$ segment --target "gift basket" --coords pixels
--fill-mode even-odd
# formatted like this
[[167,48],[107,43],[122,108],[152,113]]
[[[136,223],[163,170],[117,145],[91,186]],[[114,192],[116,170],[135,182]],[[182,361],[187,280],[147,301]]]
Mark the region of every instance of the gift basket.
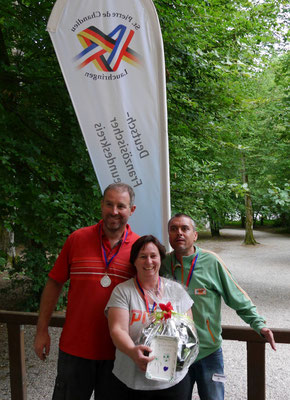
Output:
[[[193,320],[186,315],[174,311],[171,302],[169,301],[166,303],[158,303],[161,311],[156,311],[151,314],[149,323],[141,332],[138,343],[148,346],[152,349],[152,353],[156,358],[147,365],[146,378],[162,381],[169,381],[174,380],[176,371],[181,371],[187,368],[193,363],[197,356],[199,351],[199,342],[195,326]],[[175,289],[175,296],[179,296]]]

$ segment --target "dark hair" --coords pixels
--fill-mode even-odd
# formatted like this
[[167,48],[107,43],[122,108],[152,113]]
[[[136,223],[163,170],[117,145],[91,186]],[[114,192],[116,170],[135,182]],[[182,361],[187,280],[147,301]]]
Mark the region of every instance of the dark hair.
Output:
[[173,219],[178,218],[184,217],[188,218],[191,222],[193,227],[193,230],[196,231],[196,225],[194,221],[188,214],[182,213],[176,213],[176,214],[172,216],[168,222],[168,231],[170,227],[170,225]]
[[140,251],[146,244],[151,243],[152,243],[158,248],[161,260],[165,258],[166,254],[166,250],[164,246],[160,243],[158,239],[152,235],[145,235],[136,240],[131,249],[130,257],[130,261],[133,266],[134,266],[135,261]]
[[130,206],[131,208],[134,204],[135,198],[135,194],[133,188],[129,185],[125,183],[119,182],[121,183],[115,183],[108,185],[104,191],[103,195],[103,199],[108,191],[111,190],[119,191],[124,192],[128,192],[130,199]]

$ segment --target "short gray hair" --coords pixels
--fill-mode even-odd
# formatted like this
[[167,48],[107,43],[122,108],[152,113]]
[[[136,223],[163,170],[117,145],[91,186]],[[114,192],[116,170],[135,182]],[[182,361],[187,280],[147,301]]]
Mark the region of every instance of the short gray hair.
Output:
[[168,231],[170,227],[170,225],[173,219],[178,218],[184,217],[188,218],[191,222],[193,227],[193,230],[196,231],[196,225],[194,221],[188,214],[182,213],[177,213],[171,217],[168,223]]
[[109,190],[113,190],[123,192],[128,192],[130,199],[130,206],[131,208],[134,204],[135,198],[135,193],[132,187],[129,185],[125,183],[119,182],[121,183],[115,183],[108,185],[104,191],[103,195],[103,199]]

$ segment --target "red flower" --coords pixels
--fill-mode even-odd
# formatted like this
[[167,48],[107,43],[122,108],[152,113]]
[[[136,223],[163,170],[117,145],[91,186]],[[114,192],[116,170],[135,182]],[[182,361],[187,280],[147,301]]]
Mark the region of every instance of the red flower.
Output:
[[164,304],[160,303],[159,306],[164,313],[163,316],[164,320],[165,319],[171,318],[171,312],[173,309],[172,304],[171,306],[171,302],[166,303],[168,304]]

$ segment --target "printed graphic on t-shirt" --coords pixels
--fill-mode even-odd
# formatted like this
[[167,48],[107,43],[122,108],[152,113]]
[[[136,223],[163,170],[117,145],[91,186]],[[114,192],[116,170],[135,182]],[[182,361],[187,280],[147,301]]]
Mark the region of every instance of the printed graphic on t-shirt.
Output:
[[148,314],[147,311],[137,310],[133,309],[130,314],[130,326],[137,322],[142,322],[140,323],[145,324],[147,317]]

